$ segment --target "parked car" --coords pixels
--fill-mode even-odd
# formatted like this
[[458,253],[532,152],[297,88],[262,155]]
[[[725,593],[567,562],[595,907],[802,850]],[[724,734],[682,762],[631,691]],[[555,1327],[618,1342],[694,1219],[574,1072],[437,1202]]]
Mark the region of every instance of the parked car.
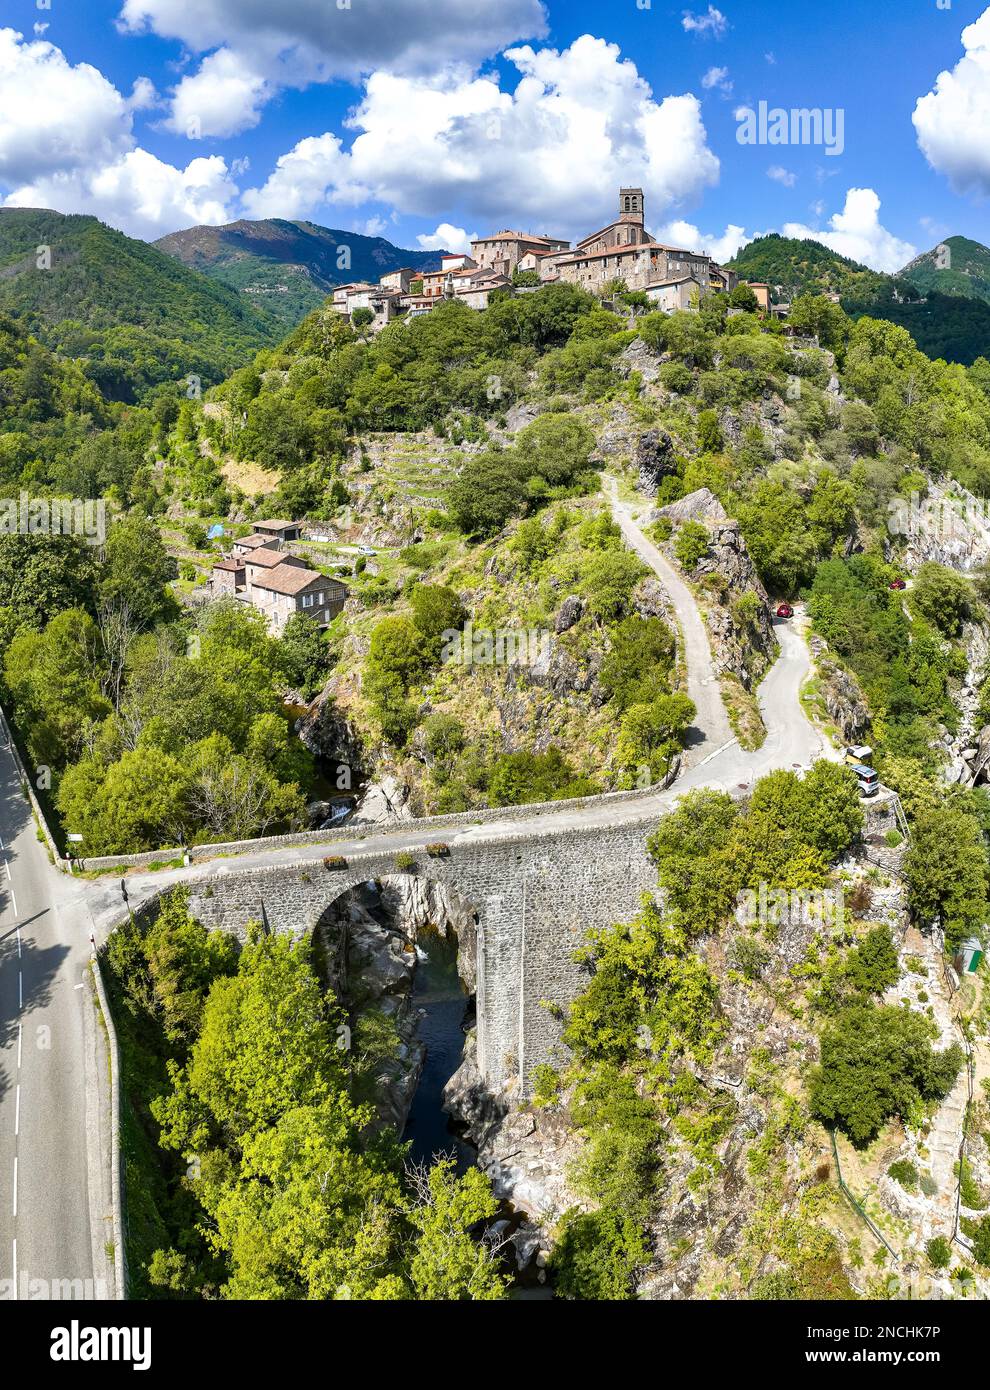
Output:
[[377,554],[377,551],[372,547],[364,545],[358,547],[360,554],[367,556],[373,556]]
[[871,797],[877,794],[879,790],[879,775],[874,768],[862,764],[856,764],[853,769],[856,775],[859,787],[860,797]]
[[844,761],[848,764],[855,766],[868,765],[868,760],[872,755],[873,751],[871,747],[866,745],[852,745],[844,749]]
[[907,586],[906,581],[902,578],[896,578],[890,582],[889,587],[891,590],[900,591],[905,590]]
[[791,605],[787,603],[780,603],[776,610],[776,617],[784,619],[790,619],[793,615],[793,609]]

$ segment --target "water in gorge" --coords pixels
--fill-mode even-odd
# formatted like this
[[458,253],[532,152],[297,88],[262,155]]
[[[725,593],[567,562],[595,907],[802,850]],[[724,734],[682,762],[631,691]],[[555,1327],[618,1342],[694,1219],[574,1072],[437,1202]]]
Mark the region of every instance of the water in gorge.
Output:
[[436,1153],[455,1153],[458,1172],[463,1172],[475,1162],[475,1151],[453,1132],[442,1106],[443,1089],[460,1064],[464,1043],[464,1026],[469,1003],[457,972],[457,942],[452,932],[445,938],[433,931],[419,936],[419,957],[414,977],[412,1007],[425,1010],[417,1033],[427,1049],[425,1063],[402,1137],[411,1142],[410,1159],[415,1162],[431,1160]]

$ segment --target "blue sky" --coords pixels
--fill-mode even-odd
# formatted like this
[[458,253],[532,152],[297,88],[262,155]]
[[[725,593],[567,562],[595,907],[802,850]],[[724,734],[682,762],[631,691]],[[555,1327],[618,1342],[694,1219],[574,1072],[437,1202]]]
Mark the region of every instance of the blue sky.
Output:
[[[574,236],[609,217],[620,181],[645,186],[649,227],[665,239],[689,240],[723,257],[759,231],[821,236],[837,249],[889,271],[951,233],[990,243],[990,8],[979,0],[913,0],[782,5],[761,0],[722,0],[720,6],[620,0],[284,0],[49,0],[0,0],[0,198],[13,205],[43,205],[93,213],[135,235],[153,237],[195,222],[250,216],[307,217],[327,225],[379,234],[408,247],[461,244],[472,234],[510,225]],[[843,111],[843,152],[830,156],[821,145],[739,144],[739,112],[765,101],[771,107]]]

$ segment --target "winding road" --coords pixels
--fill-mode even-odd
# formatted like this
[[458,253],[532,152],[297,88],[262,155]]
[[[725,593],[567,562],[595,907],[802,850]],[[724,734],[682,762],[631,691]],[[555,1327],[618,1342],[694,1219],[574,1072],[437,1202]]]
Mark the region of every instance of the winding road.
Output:
[[[0,1296],[113,1297],[113,1273],[108,1252],[111,1228],[110,1137],[106,1046],[89,991],[90,930],[100,942],[123,912],[122,879],[116,874],[83,881],[56,871],[39,841],[0,716],[0,1257]],[[442,832],[452,846],[492,838],[650,822],[668,811],[687,790],[705,786],[741,793],[769,770],[807,768],[815,759],[840,757],[805,715],[799,693],[812,668],[801,617],[775,624],[781,653],[759,688],[758,702],[769,735],[760,749],[747,753],[733,736],[717,679],[704,623],[688,586],[641,529],[634,508],[613,494],[613,510],[627,543],[651,566],[670,595],[682,634],[688,690],[698,712],[680,778],[667,790],[556,804],[528,817],[509,810],[496,822],[453,821]],[[403,822],[345,842],[347,857],[425,849],[444,821]],[[226,874],[233,865],[228,857],[155,873],[123,868],[131,908],[175,883]],[[333,847],[331,840],[249,851],[236,856],[237,870],[318,861]]]

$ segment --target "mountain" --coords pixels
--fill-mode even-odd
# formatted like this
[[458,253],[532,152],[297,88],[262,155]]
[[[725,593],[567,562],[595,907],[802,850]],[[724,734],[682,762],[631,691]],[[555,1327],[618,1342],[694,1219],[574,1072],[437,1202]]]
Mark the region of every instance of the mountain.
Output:
[[780,289],[780,299],[786,301],[802,293],[836,293],[870,299],[874,298],[890,284],[891,278],[834,252],[819,242],[784,237],[770,233],[751,242],[740,250],[728,266],[744,279],[768,283]]
[[[280,340],[285,328],[279,319],[223,285],[184,265],[150,245],[113,230],[91,216],[63,215],[52,210],[0,208],[0,309],[21,316],[40,340],[78,361],[108,399],[133,402],[159,383],[181,381],[191,374],[201,377],[204,386],[216,383],[249,360],[257,350]],[[49,265],[41,248],[48,248]]]
[[954,236],[911,261],[901,272],[901,277],[909,281],[924,295],[933,291],[946,295],[975,298],[990,302],[990,249],[980,243],[958,236]]
[[[969,365],[979,356],[990,356],[990,305],[971,290],[968,298],[959,293],[944,293],[931,279],[951,272],[935,271],[933,251],[928,284],[918,283],[925,275],[924,256],[896,276],[877,272],[835,252],[820,243],[769,234],[746,245],[728,265],[744,279],[769,283],[783,302],[803,293],[839,293],[843,309],[854,319],[867,315],[892,321],[908,329],[925,355]],[[974,268],[982,264],[974,252],[986,256],[985,272],[990,273],[990,250],[961,238],[951,238],[948,245],[972,248],[960,262],[972,270],[965,283],[974,286],[982,281]]]
[[[439,269],[440,253],[403,250],[384,239],[323,227],[307,221],[265,220],[244,220],[221,226],[198,226],[165,236],[153,244],[161,251],[250,297],[259,300],[284,324],[295,326],[339,284],[363,280],[376,282],[384,272],[405,267],[421,270]],[[341,247],[349,247],[349,264],[341,265]]]

